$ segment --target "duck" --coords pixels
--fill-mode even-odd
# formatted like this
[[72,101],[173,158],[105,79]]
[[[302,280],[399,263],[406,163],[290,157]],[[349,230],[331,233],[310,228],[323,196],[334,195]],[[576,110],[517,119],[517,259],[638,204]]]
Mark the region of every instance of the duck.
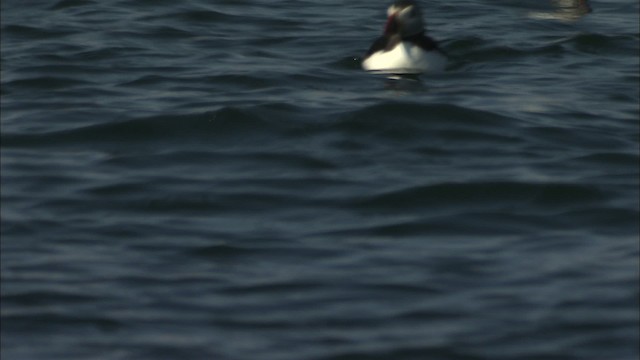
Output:
[[435,40],[427,35],[421,11],[417,3],[413,0],[397,0],[387,9],[387,21],[382,35],[373,42],[363,59],[361,64],[364,70],[372,72],[398,75],[442,72],[446,68],[447,60],[446,55]]

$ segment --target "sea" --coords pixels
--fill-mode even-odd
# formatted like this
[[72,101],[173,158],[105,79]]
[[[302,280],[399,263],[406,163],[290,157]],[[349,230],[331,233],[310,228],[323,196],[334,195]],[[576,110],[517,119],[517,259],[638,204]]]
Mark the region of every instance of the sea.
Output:
[[628,0],[491,0],[419,0],[429,33],[449,57],[445,72],[402,78],[362,71],[362,57],[384,27],[389,0],[1,0],[1,266],[1,360],[135,360],[140,359],[289,360],[636,360],[640,354],[640,118],[640,2]]

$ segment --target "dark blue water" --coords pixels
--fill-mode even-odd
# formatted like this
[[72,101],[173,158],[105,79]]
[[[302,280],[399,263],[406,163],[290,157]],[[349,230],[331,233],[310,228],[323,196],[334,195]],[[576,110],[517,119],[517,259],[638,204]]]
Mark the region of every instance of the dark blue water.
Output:
[[621,0],[591,1],[593,12],[586,14],[570,4],[540,1],[422,1],[429,30],[451,57],[446,73],[396,80],[362,72],[358,61],[384,25],[387,1],[147,0],[5,0],[1,6],[1,167],[2,173],[1,312],[2,359],[321,359],[637,359],[639,351],[639,35],[638,2]]

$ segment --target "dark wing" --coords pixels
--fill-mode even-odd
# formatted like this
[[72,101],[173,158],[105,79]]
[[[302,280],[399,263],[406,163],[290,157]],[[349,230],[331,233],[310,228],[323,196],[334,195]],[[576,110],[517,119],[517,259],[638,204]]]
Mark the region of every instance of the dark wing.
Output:
[[396,35],[387,36],[387,35],[379,37],[371,46],[365,56],[365,58],[369,57],[372,54],[379,51],[389,51],[393,49],[396,45],[402,41],[401,37],[396,34]]
[[375,40],[367,52],[365,56],[365,58],[376,52],[383,50],[387,47],[387,45],[389,38],[386,36],[382,36]]
[[411,38],[410,41],[411,41],[416,45],[428,51],[431,51],[436,50],[442,53],[442,55],[446,53],[441,49],[436,41],[432,38],[426,35],[422,34],[419,35]]

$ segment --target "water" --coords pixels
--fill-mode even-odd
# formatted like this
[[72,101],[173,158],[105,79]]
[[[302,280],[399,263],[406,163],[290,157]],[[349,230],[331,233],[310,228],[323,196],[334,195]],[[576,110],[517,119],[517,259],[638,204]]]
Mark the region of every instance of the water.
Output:
[[399,81],[362,72],[358,61],[384,24],[386,2],[228,0],[183,2],[151,0],[2,1],[2,155],[2,359],[634,359],[638,358],[639,110],[639,47],[638,2],[620,0],[592,1],[589,15],[560,2],[429,1],[423,4],[430,32],[451,56],[446,73]]

